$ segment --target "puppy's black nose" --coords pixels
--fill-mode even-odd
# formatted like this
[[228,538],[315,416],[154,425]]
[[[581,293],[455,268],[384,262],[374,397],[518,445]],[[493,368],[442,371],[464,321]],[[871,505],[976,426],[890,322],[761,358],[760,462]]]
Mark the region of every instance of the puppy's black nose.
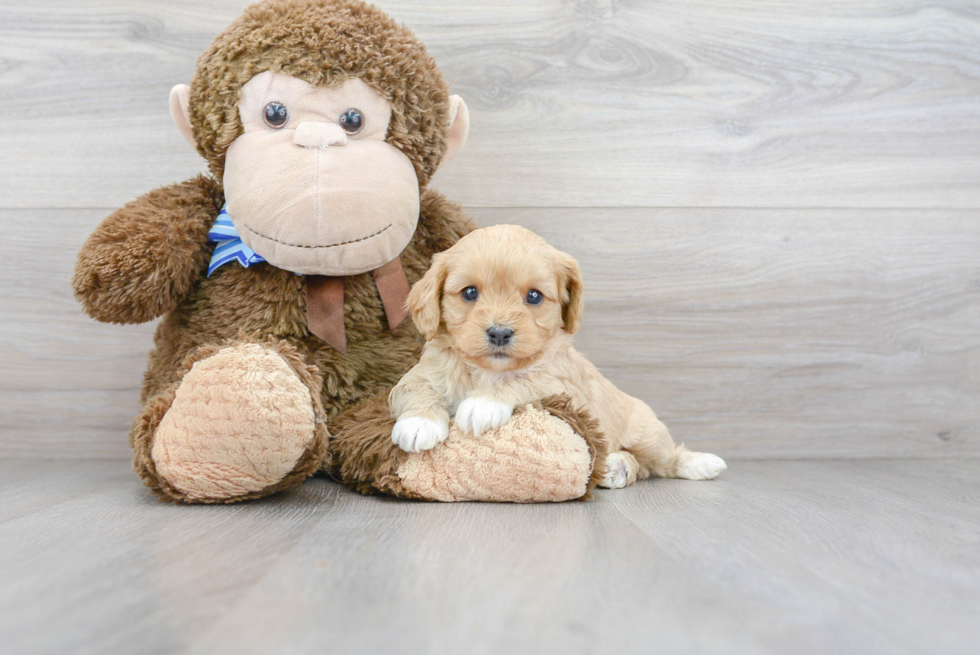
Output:
[[503,346],[509,343],[514,333],[514,330],[508,327],[494,325],[487,329],[486,333],[489,341],[496,346]]

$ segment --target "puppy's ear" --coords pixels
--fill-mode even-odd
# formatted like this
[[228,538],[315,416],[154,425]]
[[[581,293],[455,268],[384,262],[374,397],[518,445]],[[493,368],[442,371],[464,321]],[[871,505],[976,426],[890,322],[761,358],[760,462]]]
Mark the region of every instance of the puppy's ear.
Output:
[[443,289],[448,270],[448,256],[445,252],[433,255],[431,267],[423,277],[412,288],[407,299],[407,305],[412,317],[413,321],[426,340],[430,340],[437,334],[441,319],[441,301]]
[[561,252],[558,262],[560,288],[562,288],[562,314],[565,331],[573,335],[580,327],[584,310],[584,293],[582,276],[580,268],[576,260],[569,255]]

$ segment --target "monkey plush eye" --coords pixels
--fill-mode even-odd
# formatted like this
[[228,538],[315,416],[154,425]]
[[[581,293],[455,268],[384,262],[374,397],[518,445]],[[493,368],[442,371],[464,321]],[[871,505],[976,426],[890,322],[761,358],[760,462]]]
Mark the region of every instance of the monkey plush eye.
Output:
[[352,108],[343,113],[340,117],[339,122],[341,127],[349,134],[354,134],[361,130],[364,122],[363,116],[359,110]]
[[464,289],[461,293],[462,298],[468,302],[476,301],[479,295],[477,288],[473,286],[469,286]]
[[535,289],[531,289],[526,296],[526,300],[527,304],[532,305],[539,305],[543,300],[543,294],[539,291]]
[[281,128],[288,122],[288,111],[285,105],[279,102],[270,102],[265,107],[263,113],[264,120],[267,125],[275,129]]

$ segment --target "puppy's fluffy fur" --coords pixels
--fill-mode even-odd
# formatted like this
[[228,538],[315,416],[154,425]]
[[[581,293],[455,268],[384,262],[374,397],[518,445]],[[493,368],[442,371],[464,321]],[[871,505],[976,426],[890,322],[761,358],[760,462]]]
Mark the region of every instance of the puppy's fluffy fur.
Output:
[[525,228],[505,224],[473,231],[443,253],[434,256],[431,269],[412,289],[407,302],[414,322],[427,339],[420,362],[403,377],[390,394],[391,413],[397,421],[392,434],[393,441],[407,451],[416,452],[432,448],[447,438],[451,416],[462,430],[477,435],[506,423],[514,408],[553,394],[565,393],[597,419],[610,444],[605,487],[622,487],[649,476],[712,479],[727,467],[716,455],[692,452],[675,444],[667,429],[645,403],[620,391],[572,346],[572,336],[580,324],[584,305],[581,273],[577,262]]

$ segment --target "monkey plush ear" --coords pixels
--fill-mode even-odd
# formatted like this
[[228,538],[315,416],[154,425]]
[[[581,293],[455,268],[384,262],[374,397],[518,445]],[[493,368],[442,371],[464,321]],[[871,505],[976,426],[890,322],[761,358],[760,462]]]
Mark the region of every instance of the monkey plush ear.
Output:
[[406,304],[412,316],[413,321],[426,340],[430,340],[436,336],[441,322],[441,303],[443,288],[448,273],[447,254],[443,253],[436,253],[432,259],[432,265],[425,275],[411,289]]
[[580,327],[584,310],[584,293],[583,280],[579,265],[575,259],[569,255],[563,253],[558,263],[559,273],[559,282],[564,288],[562,292],[562,314],[565,331],[573,335]]
[[185,84],[181,84],[174,87],[171,91],[169,101],[169,106],[172,118],[175,124],[183,137],[192,147],[196,148],[197,146],[189,118],[189,105],[190,87]]
[[450,161],[462,148],[466,141],[469,130],[469,116],[467,107],[462,98],[457,95],[452,95],[450,98],[450,115],[449,119],[450,125],[447,140],[447,147],[443,163]]

